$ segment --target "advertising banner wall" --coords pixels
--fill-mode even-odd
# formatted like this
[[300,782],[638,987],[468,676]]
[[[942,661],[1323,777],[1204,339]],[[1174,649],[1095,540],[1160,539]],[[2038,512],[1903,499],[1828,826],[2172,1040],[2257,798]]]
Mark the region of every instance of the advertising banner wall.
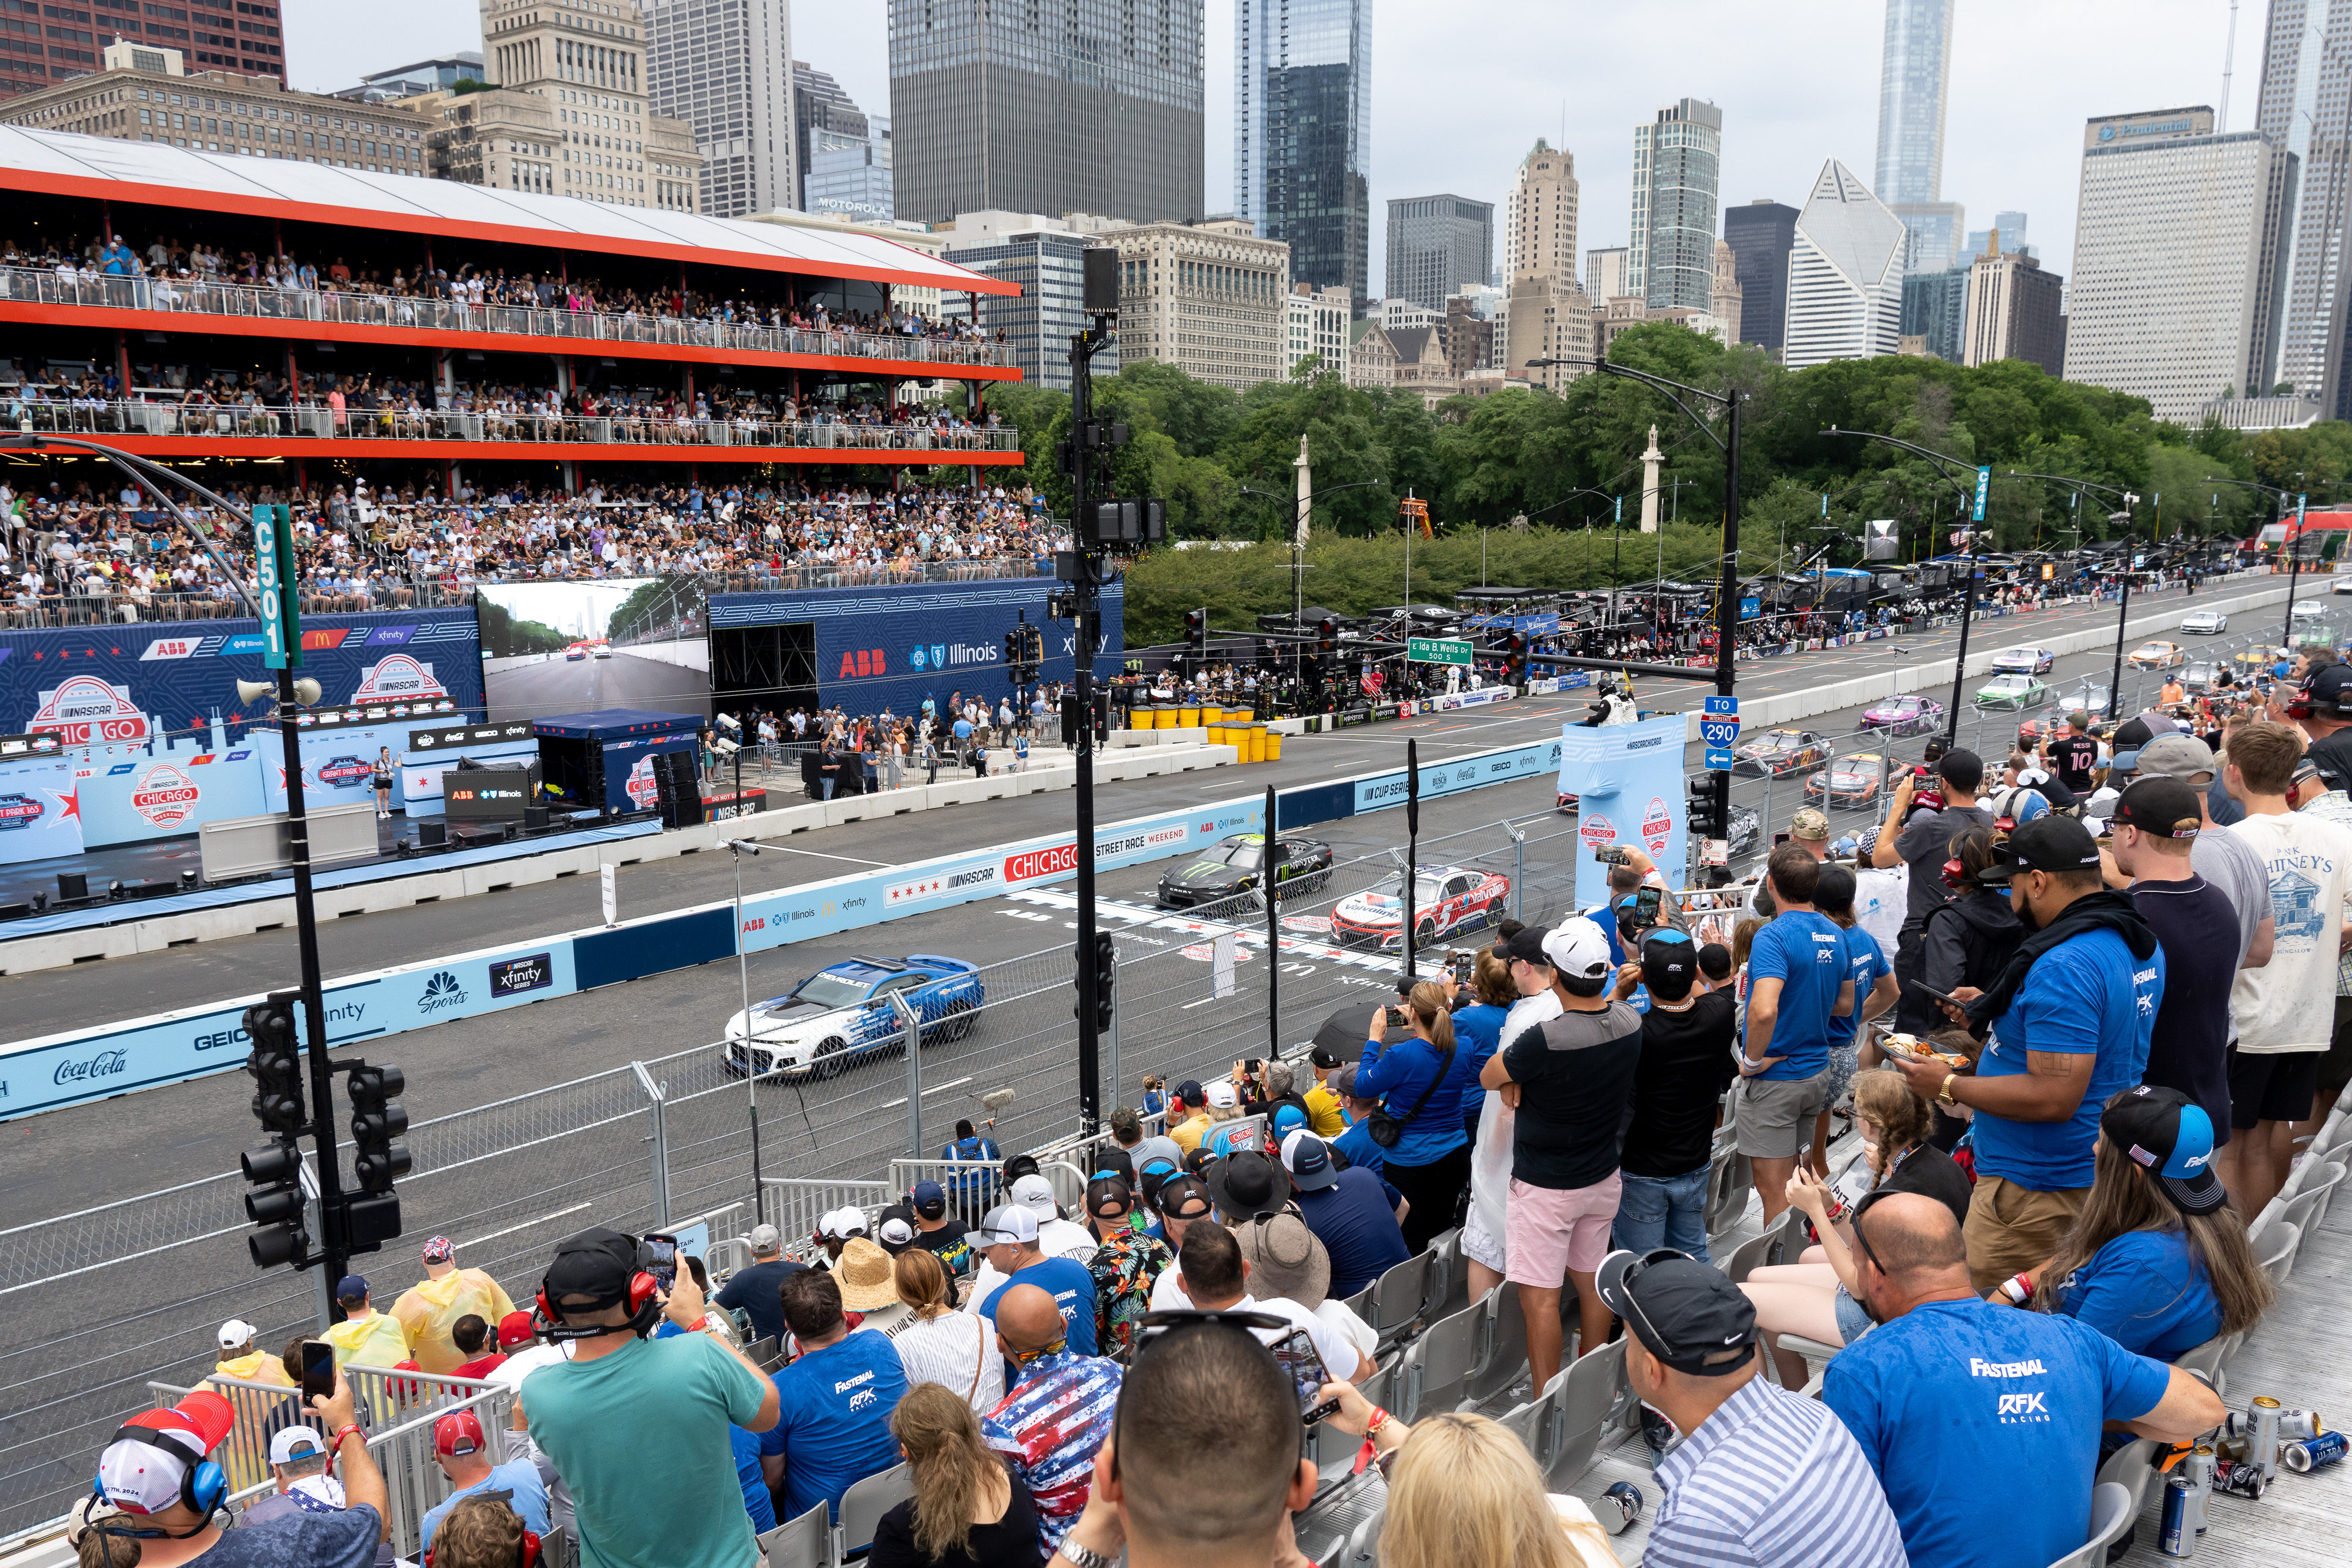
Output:
[[16,863],[79,854],[85,845],[74,783],[75,761],[68,753],[58,752],[47,755],[32,754],[0,758],[0,863]]
[[[1670,888],[1687,885],[1686,812],[1683,767],[1685,718],[1678,714],[1600,728],[1566,725],[1557,747],[1559,792],[1579,798],[1580,840],[1583,851],[1602,850],[1613,844],[1638,845],[1655,862]],[[1577,856],[1576,888],[1579,904],[1588,908],[1606,899],[1608,868],[1588,852]]]

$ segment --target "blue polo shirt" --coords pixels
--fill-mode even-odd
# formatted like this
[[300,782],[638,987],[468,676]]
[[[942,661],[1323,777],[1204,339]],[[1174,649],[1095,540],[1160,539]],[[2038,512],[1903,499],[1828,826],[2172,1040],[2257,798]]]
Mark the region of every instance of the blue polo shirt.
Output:
[[2126,1350],[2169,1363],[2220,1333],[2223,1312],[2209,1277],[2194,1258],[2185,1230],[2135,1230],[2116,1237],[2054,1289],[2059,1312],[2095,1328]]
[[[2143,1417],[2161,1401],[2170,1375],[2164,1364],[2131,1354],[2086,1324],[2064,1317],[1990,1304],[1972,1298],[1923,1303],[1852,1343],[1830,1364],[1822,1398],[1853,1434],[1895,1511],[1912,1563],[2051,1563],[2087,1540],[2102,1422]],[[1988,1534],[1989,1508],[1997,1511],[1998,1530]]]
[[1991,1039],[1979,1060],[1976,1076],[1988,1080],[2024,1073],[2029,1051],[2095,1056],[2089,1084],[2073,1118],[2056,1123],[2021,1123],[1979,1109],[1972,1124],[1977,1169],[2038,1192],[2090,1187],[2099,1113],[2111,1094],[2141,1082],[2163,990],[2165,958],[2160,947],[2144,963],[2137,963],[2120,935],[2101,929],[2068,939],[2039,956],[2005,1012],[1993,1023]]
[[[1751,998],[1756,981],[1775,977],[1783,981],[1768,1054],[1785,1058],[1757,1076],[1760,1081],[1805,1080],[1825,1070],[1832,1039],[1832,1012],[1849,971],[1844,931],[1825,916],[1813,912],[1787,911],[1775,917],[1757,934],[1751,946],[1748,970]],[[1746,1027],[1743,1022],[1742,1043],[1746,1050]]]
[[1370,1137],[1369,1121],[1359,1121],[1349,1124],[1341,1134],[1329,1141],[1331,1147],[1345,1157],[1349,1167],[1366,1169],[1377,1176],[1383,1174],[1385,1151]]
[[1846,1017],[1832,1017],[1830,1021],[1830,1037],[1832,1047],[1842,1051],[1853,1046],[1862,1009],[1877,977],[1891,974],[1891,967],[1875,938],[1857,925],[1843,932],[1847,967],[1845,975],[1854,985],[1853,1009]]

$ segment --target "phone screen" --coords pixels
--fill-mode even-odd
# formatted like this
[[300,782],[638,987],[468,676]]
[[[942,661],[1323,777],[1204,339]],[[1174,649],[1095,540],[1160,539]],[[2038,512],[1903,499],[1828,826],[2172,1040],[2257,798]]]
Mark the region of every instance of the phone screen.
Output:
[[336,1375],[333,1345],[322,1341],[305,1342],[302,1347],[301,1389],[306,1399],[310,1396],[326,1397],[332,1395]]
[[1645,886],[1638,893],[1636,908],[1638,913],[1646,919],[1654,919],[1659,913],[1663,898],[1663,891],[1654,886]]
[[677,1268],[677,1243],[674,1237],[649,1233],[645,1240],[652,1272],[663,1291],[673,1290]]
[[1790,841],[1792,835],[1790,831],[1776,831],[1773,837],[1772,845],[1776,848],[1784,843]]
[[1293,1330],[1271,1346],[1277,1363],[1291,1375],[1298,1400],[1302,1421],[1311,1425],[1338,1409],[1338,1402],[1321,1399],[1321,1389],[1333,1379],[1307,1331],[1301,1328]]

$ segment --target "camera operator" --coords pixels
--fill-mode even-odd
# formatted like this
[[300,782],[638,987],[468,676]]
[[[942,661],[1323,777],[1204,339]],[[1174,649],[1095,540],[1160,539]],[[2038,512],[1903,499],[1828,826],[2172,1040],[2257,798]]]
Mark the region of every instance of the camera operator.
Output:
[[1963,748],[1948,751],[1932,764],[1942,790],[1922,789],[1921,770],[1907,775],[1898,783],[1870,856],[1873,867],[1889,870],[1899,862],[1909,867],[1906,918],[1899,931],[1893,971],[1906,993],[1898,1003],[1897,1027],[1913,1033],[1937,1027],[1940,1020],[1909,986],[1921,976],[1923,939],[1928,915],[1948,901],[1942,873],[1956,836],[1972,828],[1992,829],[1995,816],[1978,803],[1977,793],[1983,782],[1983,763],[1976,753]]

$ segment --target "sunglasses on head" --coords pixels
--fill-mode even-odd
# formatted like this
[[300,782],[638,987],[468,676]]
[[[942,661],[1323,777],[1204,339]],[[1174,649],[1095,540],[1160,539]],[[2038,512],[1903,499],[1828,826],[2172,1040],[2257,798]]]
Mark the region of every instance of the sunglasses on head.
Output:
[[[1272,1354],[1251,1331],[1285,1332],[1293,1325],[1286,1319],[1268,1312],[1225,1310],[1167,1310],[1148,1312],[1136,1323],[1127,1362],[1130,1372],[1150,1350],[1176,1332],[1201,1327],[1218,1327],[1244,1333],[1270,1358]],[[1113,1414],[1111,1479],[1118,1479],[1121,1448],[1120,1433],[1128,1380],[1124,1375]]]

